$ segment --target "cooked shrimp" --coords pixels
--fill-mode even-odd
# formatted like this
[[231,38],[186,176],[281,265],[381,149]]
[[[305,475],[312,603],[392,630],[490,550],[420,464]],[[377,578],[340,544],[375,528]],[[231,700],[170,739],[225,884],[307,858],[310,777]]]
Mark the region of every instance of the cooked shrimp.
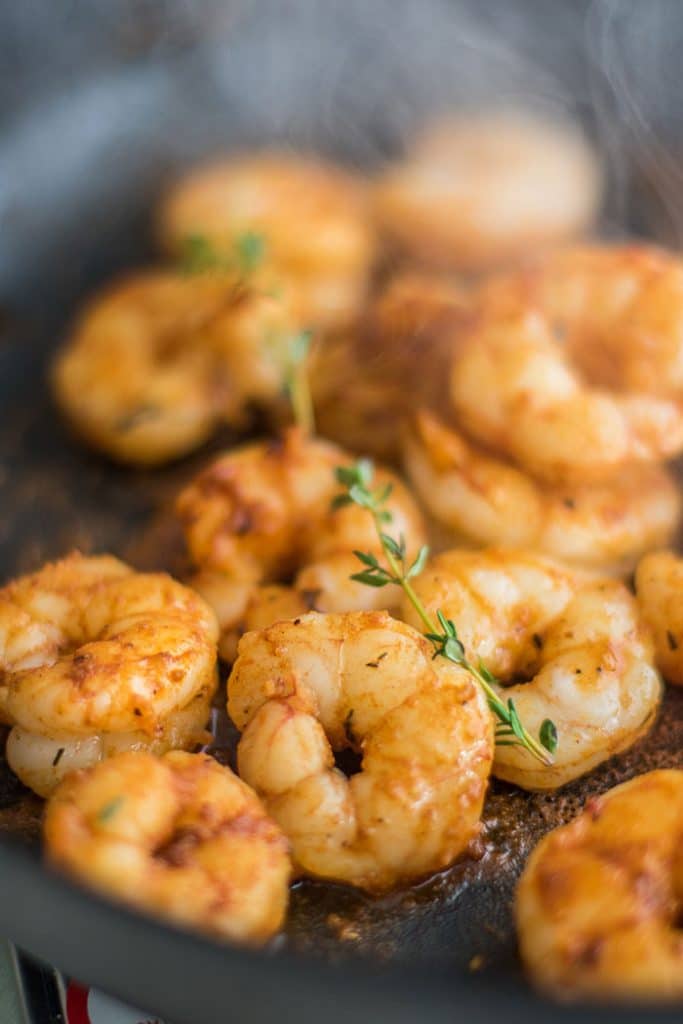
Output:
[[364,300],[375,247],[372,229],[367,215],[365,190],[359,179],[323,161],[282,152],[269,152],[253,154],[242,154],[196,169],[174,186],[163,201],[159,214],[159,231],[164,248],[176,253],[190,236],[201,235],[221,251],[231,249],[236,238],[248,231],[260,233],[266,242],[265,258],[279,276],[295,290],[308,325],[322,328],[339,327],[353,320]]
[[669,551],[661,551],[646,555],[638,565],[635,582],[637,597],[643,617],[653,633],[656,663],[666,680],[677,685],[683,685],[683,559]]
[[[493,726],[484,696],[470,676],[458,667],[433,659],[431,645],[418,632],[380,612],[323,615],[314,612],[243,636],[228,684],[228,711],[243,733],[238,748],[239,773],[264,799],[266,806],[291,841],[294,860],[303,872],[376,891],[431,874],[453,862],[477,833],[493,751]],[[347,748],[362,753],[361,771],[348,779],[335,766],[333,751]]]
[[72,424],[93,446],[122,461],[143,464],[161,463],[190,451],[207,439],[222,421],[243,427],[250,405],[276,406],[280,400],[288,346],[301,325],[291,302],[283,292],[275,296],[237,280],[233,274],[211,273],[190,276],[169,271],[142,272],[108,289],[91,301],[53,367],[53,385],[59,405]]
[[[294,579],[294,590],[285,597],[280,589],[273,611],[276,618],[284,599],[288,615],[311,609],[342,611],[398,607],[398,589],[391,587],[368,594],[369,588],[348,579],[360,567],[353,550],[379,551],[374,524],[367,511],[355,505],[332,509],[332,498],[340,491],[333,470],[352,461],[348,453],[329,442],[308,438],[294,427],[278,442],[252,444],[222,456],[201,473],[179,496],[177,506],[191,557],[201,571],[192,583],[216,610],[221,627],[221,651],[229,659],[240,631],[262,623],[274,596],[270,587],[263,591],[257,585]],[[376,470],[377,487],[392,484],[388,505],[397,534],[404,533],[408,551],[415,555],[425,540],[422,517],[413,499],[396,475],[385,469]]]
[[47,795],[67,772],[128,748],[147,748],[160,753],[172,747],[191,747],[204,738],[212,694],[216,687],[216,652],[217,626],[214,614],[199,596],[164,574],[138,574],[112,556],[86,557],[77,553],[12,582],[0,590],[0,715],[12,728],[7,747],[8,764],[23,781],[41,795]]
[[571,564],[612,574],[629,574],[642,554],[672,540],[681,516],[681,497],[673,476],[663,467],[643,465],[626,468],[618,478],[604,483],[555,486],[538,481],[509,462],[488,453],[425,411],[418,414],[405,440],[404,453],[406,471],[425,507],[450,535],[451,546],[464,542],[477,545],[503,544],[546,553]]
[[575,127],[518,113],[495,112],[447,119],[430,126],[401,162],[389,166],[375,184],[374,205],[377,220],[388,241],[412,257],[429,264],[476,271],[507,263],[540,246],[559,242],[584,231],[594,220],[601,200],[602,176],[595,154]]
[[[542,766],[520,747],[497,747],[493,773],[524,788],[540,790],[556,788],[587,772],[616,753],[625,750],[651,728],[662,696],[659,677],[653,666],[650,634],[640,621],[636,602],[625,586],[613,580],[582,580],[574,572],[539,555],[494,548],[480,551],[455,550],[438,555],[414,582],[415,590],[432,616],[439,609],[455,623],[469,659],[482,662],[505,685],[503,696],[513,699],[521,720],[532,735],[537,735],[545,718],[554,721],[560,741],[553,766]],[[404,602],[404,616],[408,622],[418,622],[411,604]]]
[[525,270],[504,275],[482,290],[476,316],[453,364],[451,394],[460,422],[475,438],[513,458],[532,473],[553,482],[598,481],[622,471],[628,464],[657,462],[683,451],[683,263],[676,257],[651,247],[631,245],[573,248],[558,253]]
[[261,944],[279,930],[287,908],[290,865],[287,843],[279,828],[269,819],[254,792],[229,770],[208,756],[175,751],[158,758],[147,752],[127,752],[72,775],[59,786],[47,805],[44,826],[47,857],[51,863],[90,886],[135,907],[183,925],[196,928],[216,938]]
[[356,451],[394,462],[399,461],[401,428],[417,407],[423,405],[446,416],[450,410],[449,370],[471,302],[466,291],[451,281],[431,275],[405,272],[396,276],[374,301],[364,319],[350,337],[344,334],[328,339],[314,350],[310,374],[318,426],[323,434]]
[[680,930],[683,830],[683,772],[674,770],[651,771],[590,800],[583,813],[570,823],[551,832],[535,848],[522,875],[516,894],[516,918],[522,959],[534,983],[559,999],[589,999],[658,1002],[683,999],[683,945]]

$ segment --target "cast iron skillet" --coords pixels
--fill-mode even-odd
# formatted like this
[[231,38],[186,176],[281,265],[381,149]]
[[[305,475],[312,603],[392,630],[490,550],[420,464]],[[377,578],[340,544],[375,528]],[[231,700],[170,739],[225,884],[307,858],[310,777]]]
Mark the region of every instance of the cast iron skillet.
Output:
[[[176,537],[167,528],[167,502],[208,453],[152,474],[122,470],[89,453],[69,437],[55,414],[44,381],[44,368],[80,297],[115,272],[152,258],[148,215],[159,189],[180,165],[218,148],[278,141],[372,167],[392,151],[424,113],[448,104],[508,99],[582,117],[594,133],[610,123],[607,151],[613,170],[605,229],[651,226],[650,206],[633,204],[633,180],[656,146],[641,151],[623,116],[623,94],[610,92],[615,66],[598,67],[585,39],[615,48],[628,68],[631,36],[624,37],[612,3],[548,5],[540,0],[468,3],[344,0],[241,3],[140,0],[37,0],[0,8],[0,570],[5,578],[72,549],[111,550],[143,568],[176,565]],[[220,947],[115,907],[45,871],[36,844],[40,806],[0,764],[0,931],[67,972],[180,1024],[291,1019],[306,1024],[347,1021],[533,1021],[548,1017],[577,1023],[678,1019],[674,1012],[556,1009],[540,1001],[524,984],[516,961],[510,911],[513,883],[532,845],[546,830],[577,813],[587,796],[650,768],[683,764],[683,693],[671,693],[655,732],[635,749],[554,796],[527,795],[498,783],[492,787],[478,859],[469,860],[416,888],[377,901],[343,887],[304,882],[295,887],[285,938],[261,954]],[[677,226],[669,201],[675,168],[668,165],[666,183],[655,191],[657,225]],[[671,17],[656,23],[670,42],[683,30],[682,17],[663,2]],[[220,755],[230,758],[230,734],[219,737]],[[671,115],[663,127],[674,142],[678,135]],[[648,34],[639,33],[640,57],[646,57]],[[632,18],[629,0],[617,6]]]

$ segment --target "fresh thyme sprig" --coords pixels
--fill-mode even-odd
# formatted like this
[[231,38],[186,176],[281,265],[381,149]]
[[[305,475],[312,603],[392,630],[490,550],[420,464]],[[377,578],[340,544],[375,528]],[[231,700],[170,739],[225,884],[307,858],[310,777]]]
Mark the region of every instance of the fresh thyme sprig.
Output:
[[236,236],[231,253],[223,253],[204,235],[194,234],[187,237],[184,242],[180,258],[180,264],[183,271],[188,274],[199,274],[211,271],[225,271],[236,272],[241,280],[245,280],[252,275],[264,261],[266,253],[266,238],[261,234],[250,230]]
[[422,546],[411,564],[407,564],[405,539],[402,535],[398,541],[382,528],[393,520],[386,503],[391,493],[391,485],[371,490],[374,470],[371,460],[361,459],[353,466],[336,468],[336,478],[344,489],[333,501],[335,508],[354,503],[366,509],[372,516],[386,562],[384,566],[373,553],[355,551],[364,568],[350,578],[375,588],[395,583],[402,588],[424,625],[426,637],[434,646],[434,657],[441,657],[466,669],[482,687],[490,708],[497,720],[495,738],[498,746],[521,746],[545,765],[551,765],[558,742],[556,727],[550,719],[543,720],[537,740],[526,729],[520,719],[512,699],[504,700],[499,693],[497,680],[481,661],[475,664],[468,659],[454,622],[438,610],[435,619],[430,615],[410,582],[424,568],[429,552],[428,546]]
[[285,391],[291,404],[294,421],[308,436],[315,433],[315,422],[313,404],[308,377],[308,358],[313,336],[312,330],[302,330],[296,334],[289,340],[285,359],[284,382]]

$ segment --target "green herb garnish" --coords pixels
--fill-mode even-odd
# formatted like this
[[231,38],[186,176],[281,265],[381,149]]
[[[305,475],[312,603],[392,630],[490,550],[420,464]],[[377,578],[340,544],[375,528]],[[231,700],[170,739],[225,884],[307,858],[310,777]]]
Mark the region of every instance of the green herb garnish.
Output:
[[187,274],[198,274],[214,271],[236,272],[240,279],[244,280],[251,276],[263,262],[266,252],[266,241],[264,235],[251,231],[247,231],[235,238],[232,251],[226,254],[222,252],[204,235],[194,234],[187,237],[184,241],[180,258],[181,269]]
[[292,408],[292,414],[297,425],[308,435],[312,435],[315,430],[314,412],[307,371],[308,356],[313,336],[312,331],[308,330],[302,330],[291,338],[287,345],[287,350],[284,377],[284,387]]
[[124,801],[124,796],[119,796],[114,798],[102,807],[97,816],[97,821],[100,823],[107,823],[117,813]]
[[392,489],[390,484],[372,491],[374,468],[371,460],[361,459],[352,466],[336,468],[336,479],[345,490],[333,499],[334,508],[356,503],[372,515],[386,563],[382,564],[374,554],[355,551],[364,568],[351,576],[353,580],[375,588],[394,583],[401,587],[425,626],[425,636],[432,643],[435,657],[441,657],[466,669],[483,689],[490,708],[497,720],[495,739],[498,746],[521,746],[545,765],[551,765],[558,743],[557,731],[553,722],[547,718],[541,725],[538,740],[531,736],[520,720],[513,701],[503,699],[499,691],[499,682],[480,660],[476,666],[468,659],[454,622],[438,611],[435,620],[427,611],[410,582],[424,568],[429,552],[428,546],[424,545],[410,565],[406,560],[406,544],[403,535],[397,540],[382,528],[393,520],[386,504]]

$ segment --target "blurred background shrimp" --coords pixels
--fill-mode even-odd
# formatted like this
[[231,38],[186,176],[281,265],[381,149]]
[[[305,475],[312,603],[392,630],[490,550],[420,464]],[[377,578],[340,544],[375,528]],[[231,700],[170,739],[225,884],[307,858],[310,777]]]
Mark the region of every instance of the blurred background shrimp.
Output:
[[602,196],[602,172],[596,155],[576,126],[512,110],[459,116],[453,115],[425,126],[401,160],[388,166],[373,185],[373,210],[386,246],[400,251],[406,259],[433,266],[468,271],[481,271],[514,262],[532,250],[563,242],[589,229],[595,222]]
[[631,464],[664,462],[683,451],[683,264],[677,255],[646,245],[596,245],[567,248],[494,278],[477,296],[477,310],[452,366],[451,395],[458,423],[477,441],[508,456],[533,475],[550,483],[593,482],[614,478]]
[[151,466],[182,456],[203,444],[222,423],[243,429],[253,418],[255,408],[275,411],[280,403],[289,345],[303,325],[290,298],[281,289],[277,295],[232,271],[209,270],[200,273],[159,270],[138,273],[106,289],[88,303],[53,365],[53,387],[59,406],[76,431],[94,447],[122,462]]
[[[438,871],[462,854],[477,833],[493,752],[493,722],[483,693],[465,670],[433,658],[431,645],[421,634],[383,612],[360,612],[337,615],[312,613],[243,636],[228,683],[228,712],[242,733],[238,748],[239,774],[262,796],[268,809],[290,840],[295,864],[310,875],[346,882],[372,891],[387,889]],[[348,779],[335,765],[334,752],[345,748],[362,754],[361,770]]]
[[218,940],[262,944],[280,929],[286,912],[291,868],[287,842],[278,827],[266,814],[255,793],[227,768],[206,755],[174,751],[160,757],[140,751],[123,753],[69,776],[51,796],[45,812],[44,833],[47,860],[54,866],[104,894],[183,926],[194,928]]
[[416,415],[404,439],[404,462],[407,475],[421,503],[441,527],[439,537],[441,546],[502,544],[545,553],[571,565],[617,575],[631,574],[639,558],[646,552],[666,544],[675,536],[681,517],[681,494],[672,471],[660,465],[629,466],[615,479],[603,483],[553,485],[536,479],[514,464],[469,440],[462,432],[424,410]]
[[205,740],[211,701],[217,685],[216,657],[217,625],[214,613],[196,593],[164,574],[139,574],[109,555],[87,557],[77,553],[12,582],[0,590],[0,716],[11,728],[7,743],[7,761],[14,772],[34,791],[46,796],[67,773],[127,749],[147,749],[160,753],[175,747],[190,748]]
[[361,178],[319,159],[285,152],[241,153],[195,169],[171,187],[158,210],[158,233],[163,248],[172,254],[180,252],[189,237],[201,236],[220,252],[229,251],[234,239],[247,231],[256,232],[264,239],[265,257],[277,278],[294,291],[307,326],[324,330],[346,326],[357,317],[367,293],[375,249],[374,231],[367,212],[366,190]]

